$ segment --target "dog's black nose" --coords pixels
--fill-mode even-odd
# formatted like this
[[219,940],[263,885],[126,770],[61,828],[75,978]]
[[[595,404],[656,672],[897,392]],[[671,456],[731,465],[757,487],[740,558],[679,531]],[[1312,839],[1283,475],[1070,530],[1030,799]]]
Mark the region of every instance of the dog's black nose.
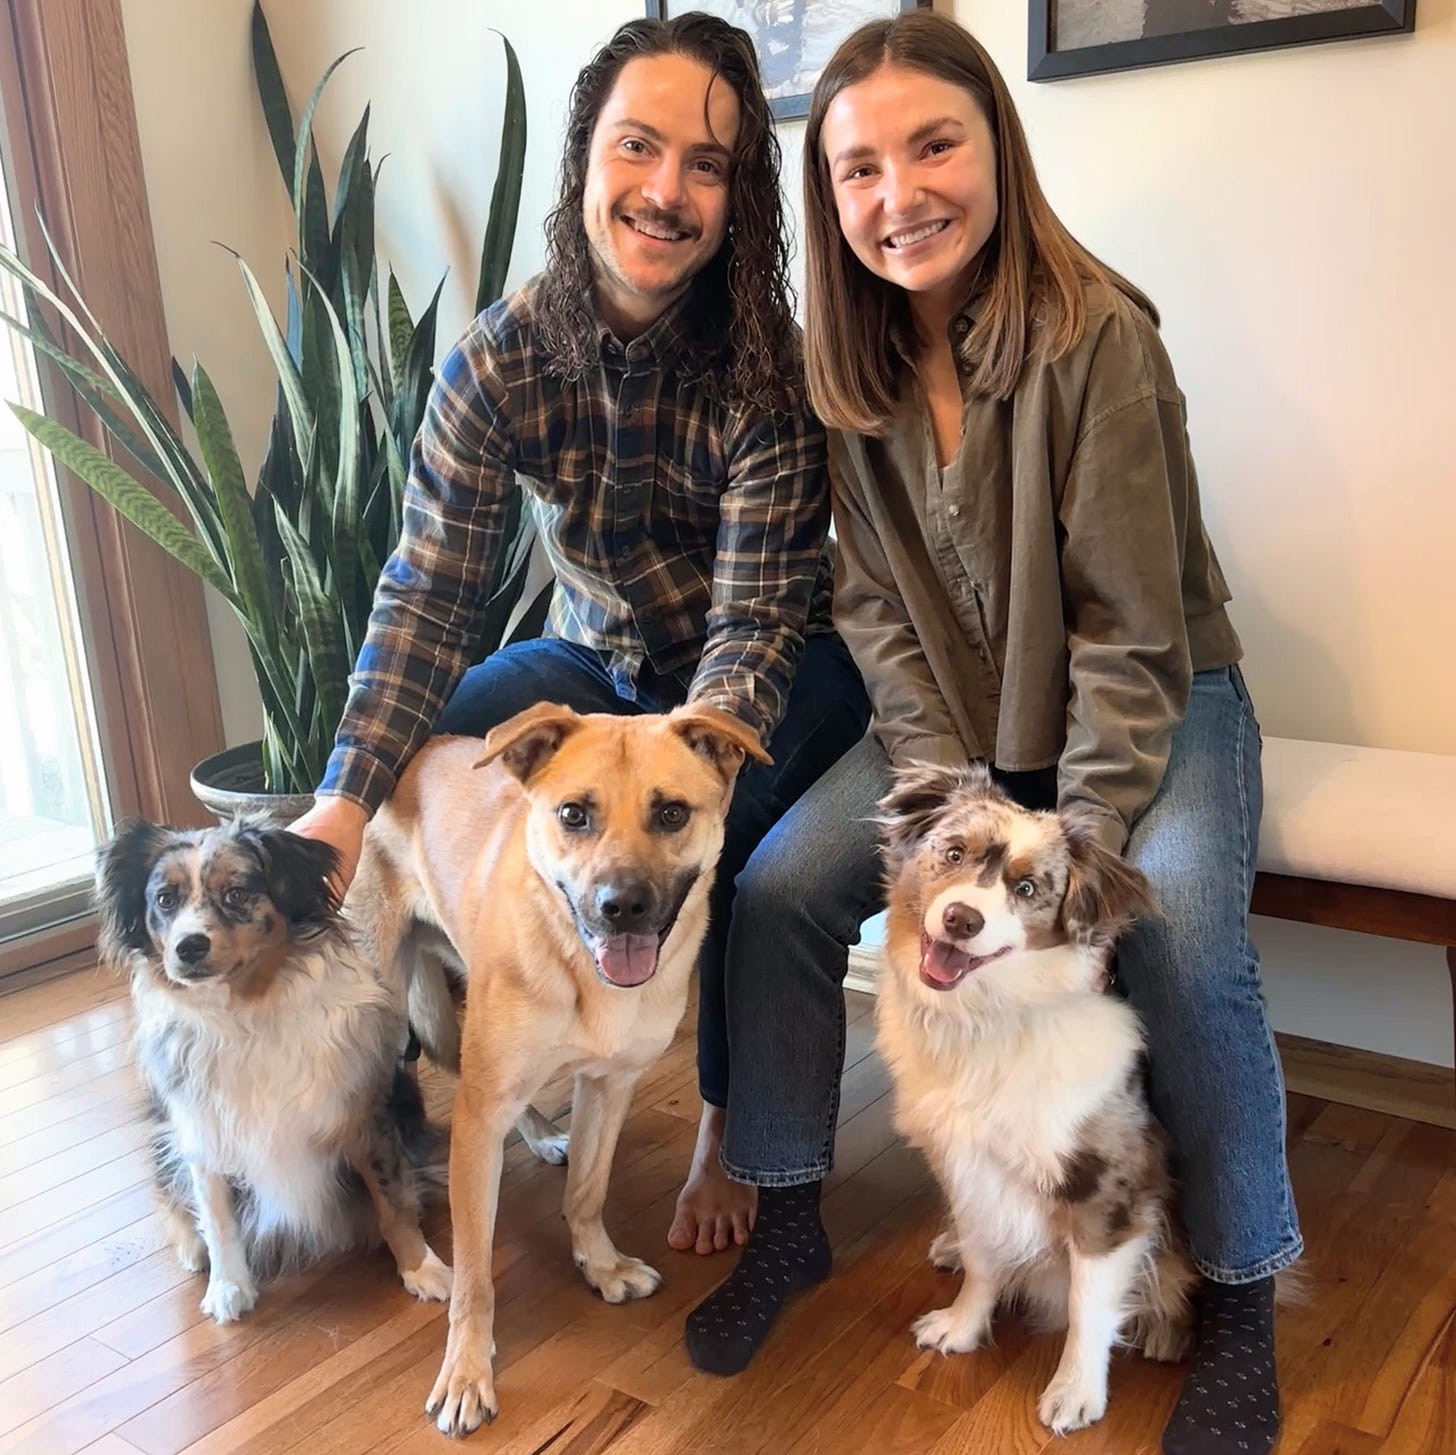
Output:
[[963,903],[955,902],[944,909],[942,920],[946,932],[952,939],[969,939],[979,933],[984,926],[984,916],[977,910]]
[[655,909],[656,898],[649,882],[637,879],[624,879],[603,882],[597,886],[595,897],[595,907],[602,923],[614,933],[639,933],[645,928]]
[[178,958],[186,964],[193,965],[205,959],[210,952],[211,944],[208,936],[201,933],[192,933],[181,938],[176,944],[175,951]]

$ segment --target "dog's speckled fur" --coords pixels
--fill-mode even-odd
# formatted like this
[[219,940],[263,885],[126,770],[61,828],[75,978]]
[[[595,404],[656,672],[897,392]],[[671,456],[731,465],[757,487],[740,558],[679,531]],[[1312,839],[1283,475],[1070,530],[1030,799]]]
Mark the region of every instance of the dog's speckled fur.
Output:
[[387,979],[342,920],[327,885],[333,850],[275,827],[244,820],[206,831],[177,831],[138,821],[124,822],[101,852],[97,880],[101,958],[129,973],[136,1016],[135,1059],[151,1103],[155,1184],[169,1233],[184,1267],[211,1270],[202,1309],[220,1323],[239,1317],[256,1303],[258,1279],[356,1243],[368,1234],[370,1204],[410,1291],[425,1299],[448,1296],[451,1272],[427,1246],[419,1229],[420,1196],[443,1169],[443,1139],[426,1124],[415,1085],[394,1070],[405,1027],[405,986],[392,973]]
[[1002,793],[983,768],[955,771],[927,767],[902,772],[882,806],[888,902],[886,964],[878,1007],[878,1040],[894,1079],[897,1128],[926,1153],[948,1200],[951,1228],[932,1245],[932,1260],[966,1274],[955,1302],[916,1321],[917,1342],[945,1353],[970,1351],[986,1339],[998,1301],[1020,1301],[1041,1322],[1069,1328],[1061,1364],[1038,1405],[1042,1421],[1059,1434],[1096,1421],[1106,1411],[1108,1354],[1119,1338],[1157,1359],[1179,1359],[1189,1343],[1191,1267],[1174,1220],[1164,1135],[1146,1104],[1140,1072],[1142,1032],[1132,1008],[1103,991],[1110,948],[1135,915],[1153,910],[1143,877],[1100,847],[1090,828],[1069,815],[1027,812]]

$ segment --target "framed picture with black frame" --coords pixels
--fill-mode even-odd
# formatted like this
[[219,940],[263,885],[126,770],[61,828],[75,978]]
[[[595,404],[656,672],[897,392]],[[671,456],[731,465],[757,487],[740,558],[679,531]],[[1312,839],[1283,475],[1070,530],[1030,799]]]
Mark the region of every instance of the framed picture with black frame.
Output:
[[754,40],[771,109],[777,119],[807,117],[811,94],[817,78],[838,44],[864,23],[918,8],[932,9],[933,0],[645,0],[648,18],[666,19],[689,10],[707,11],[745,30]]
[[1413,31],[1417,0],[1029,0],[1028,80],[1044,81],[1242,52],[1376,35]]

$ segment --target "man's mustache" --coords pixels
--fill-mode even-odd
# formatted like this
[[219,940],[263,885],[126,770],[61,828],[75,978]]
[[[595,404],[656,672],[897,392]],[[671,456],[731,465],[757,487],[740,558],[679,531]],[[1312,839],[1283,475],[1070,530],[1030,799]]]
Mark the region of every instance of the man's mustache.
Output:
[[694,230],[680,213],[648,207],[632,207],[623,213],[635,223],[648,225],[666,231],[674,231],[692,234]]

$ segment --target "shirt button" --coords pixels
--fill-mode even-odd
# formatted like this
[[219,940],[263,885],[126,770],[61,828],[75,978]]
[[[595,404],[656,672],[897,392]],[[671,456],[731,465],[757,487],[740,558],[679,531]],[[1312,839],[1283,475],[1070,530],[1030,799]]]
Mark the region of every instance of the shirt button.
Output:
[[951,504],[948,508],[948,514],[953,518],[959,518],[961,511],[961,507],[957,504]]

